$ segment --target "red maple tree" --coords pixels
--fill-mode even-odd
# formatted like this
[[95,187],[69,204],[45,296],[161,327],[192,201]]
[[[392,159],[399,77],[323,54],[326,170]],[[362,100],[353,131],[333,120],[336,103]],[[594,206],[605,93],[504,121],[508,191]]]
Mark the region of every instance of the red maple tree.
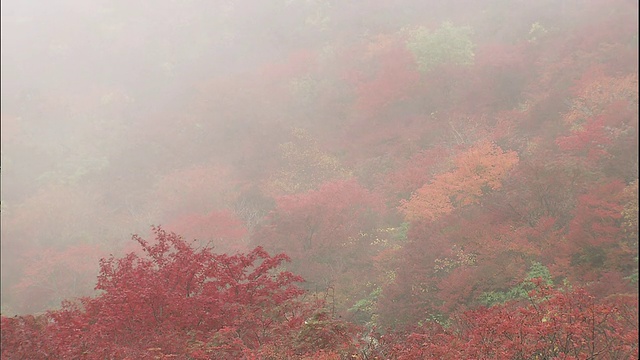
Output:
[[[271,256],[259,247],[246,254],[226,255],[214,254],[209,247],[196,249],[177,235],[154,227],[156,239],[152,242],[133,236],[145,253],[142,257],[131,253],[121,258],[102,259],[96,289],[103,293],[93,298],[82,298],[79,303],[66,302],[60,311],[52,311],[41,317],[2,318],[2,358],[29,358],[148,359],[166,356],[197,359],[219,359],[260,358],[261,351],[277,349],[280,356],[319,352],[337,353],[353,348],[352,326],[322,317],[322,303],[304,302],[299,298],[305,292],[296,285],[302,278],[279,268],[289,258],[283,254]],[[314,332],[324,335],[322,341],[310,340]],[[286,340],[298,338],[299,342]]]

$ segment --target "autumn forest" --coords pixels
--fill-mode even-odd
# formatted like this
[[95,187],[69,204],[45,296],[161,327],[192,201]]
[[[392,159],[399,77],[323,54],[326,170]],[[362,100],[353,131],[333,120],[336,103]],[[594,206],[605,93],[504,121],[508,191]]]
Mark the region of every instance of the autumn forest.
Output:
[[12,0],[2,4],[2,52],[1,359],[21,359],[638,359],[638,2],[627,0],[375,0],[79,1],[38,2]]

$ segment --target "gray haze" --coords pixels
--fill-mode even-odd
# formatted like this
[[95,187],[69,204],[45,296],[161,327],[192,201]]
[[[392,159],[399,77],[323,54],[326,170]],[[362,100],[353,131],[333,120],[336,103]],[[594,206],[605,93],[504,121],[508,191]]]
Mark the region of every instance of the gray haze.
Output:
[[[92,287],[99,257],[123,251],[132,233],[147,234],[151,224],[166,224],[184,211],[204,213],[213,209],[231,209],[247,219],[256,219],[268,206],[244,206],[245,198],[228,200],[226,184],[239,177],[236,165],[250,176],[258,159],[238,153],[239,135],[256,132],[253,121],[267,121],[282,115],[253,112],[251,103],[239,103],[232,98],[240,92],[240,101],[253,100],[245,90],[256,86],[243,84],[241,89],[227,80],[227,90],[210,84],[287,59],[290,53],[301,47],[321,47],[329,33],[327,12],[334,12],[332,30],[359,37],[386,25],[374,13],[362,13],[354,1],[335,7],[328,1],[65,1],[2,0],[2,64],[1,68],[2,134],[2,278],[3,314],[44,310],[68,296],[85,295]],[[193,176],[220,185],[204,195],[184,189],[189,180],[162,180],[168,174],[180,178],[181,169],[191,169]],[[30,298],[49,297],[50,301],[18,309],[9,298],[17,291]],[[189,138],[210,143],[210,153],[204,154],[183,148]],[[162,143],[173,130],[179,138],[175,144]],[[167,190],[177,196],[159,200],[156,195]],[[199,127],[214,118],[215,129]],[[78,279],[78,268],[89,275]],[[198,140],[208,130],[210,137]],[[215,164],[202,170],[202,164]]]
[[[350,179],[386,200],[384,220],[366,220],[339,233],[347,239],[383,229],[407,229],[398,208],[430,179],[430,175],[446,171],[448,155],[484,138],[520,155],[544,153],[536,141],[568,138],[574,129],[562,117],[577,103],[569,87],[590,76],[603,76],[598,69],[602,63],[613,68],[612,84],[637,84],[637,31],[627,39],[638,15],[614,14],[629,21],[611,27],[601,1],[583,7],[580,0],[506,1],[256,0],[57,1],[3,0],[1,29],[2,199],[2,314],[34,313],[58,306],[62,299],[92,294],[99,258],[134,250],[131,234],[149,235],[151,225],[161,225],[191,238],[214,243],[220,252],[244,251],[260,241],[256,233],[281,196],[304,193],[326,182]],[[637,186],[637,163],[626,142],[610,151],[619,158],[606,168],[611,177]],[[569,219],[580,190],[555,195],[559,219]],[[620,99],[637,103],[637,92],[622,89]],[[564,32],[573,31],[572,50],[562,42]],[[282,233],[275,233],[278,240],[290,232],[284,220]],[[516,179],[510,185],[528,195],[528,185],[518,188]],[[590,42],[592,33],[600,35],[602,44]],[[616,134],[634,139],[626,128]],[[334,236],[334,228],[327,226],[327,238]],[[475,191],[491,193],[486,186]],[[627,126],[636,132],[637,123]]]

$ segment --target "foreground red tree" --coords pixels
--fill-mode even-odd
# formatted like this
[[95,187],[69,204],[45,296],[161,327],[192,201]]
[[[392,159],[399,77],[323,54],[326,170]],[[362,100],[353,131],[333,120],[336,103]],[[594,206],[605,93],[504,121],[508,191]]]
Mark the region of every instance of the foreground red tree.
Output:
[[[300,297],[304,292],[294,283],[303,281],[300,277],[277,268],[289,258],[283,254],[270,256],[260,247],[248,253],[230,256],[214,254],[209,248],[195,249],[177,235],[156,228],[153,244],[135,235],[144,252],[144,257],[131,253],[121,258],[102,259],[96,288],[103,293],[95,298],[83,298],[79,304],[66,303],[61,310],[38,317],[2,318],[2,359],[27,358],[148,359],[169,356],[188,359],[224,359],[259,358],[263,352],[282,358],[318,353],[336,355],[355,350],[352,333],[354,328],[322,316],[321,303],[301,301]],[[322,334],[323,341],[306,341],[319,338],[314,333]]]
[[634,295],[621,295],[602,300],[598,300],[582,289],[555,289],[543,284],[538,278],[531,282],[536,286],[524,301],[514,301],[489,307],[481,307],[453,316],[446,327],[432,321],[405,333],[392,333],[380,337],[380,344],[375,351],[378,358],[393,359],[634,359],[638,357],[638,298]]

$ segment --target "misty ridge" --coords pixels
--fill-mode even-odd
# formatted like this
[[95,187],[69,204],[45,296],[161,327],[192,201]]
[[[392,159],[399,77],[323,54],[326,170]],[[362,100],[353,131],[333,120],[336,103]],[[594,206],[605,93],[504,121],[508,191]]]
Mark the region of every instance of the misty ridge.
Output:
[[450,0],[355,1],[309,0],[233,1],[167,0],[130,2],[65,0],[46,2],[8,0],[1,3],[1,305],[2,359],[137,359],[173,357],[188,359],[538,359],[568,358],[631,359],[638,357],[638,3],[625,0]]

